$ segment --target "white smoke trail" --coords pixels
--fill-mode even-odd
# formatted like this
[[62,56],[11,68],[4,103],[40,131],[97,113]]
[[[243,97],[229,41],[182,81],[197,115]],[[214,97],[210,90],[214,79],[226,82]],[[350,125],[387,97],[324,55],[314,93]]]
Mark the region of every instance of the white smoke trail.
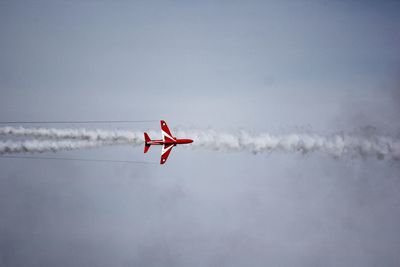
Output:
[[33,138],[33,140],[14,140],[0,141],[0,154],[8,154],[29,152],[30,153],[38,153],[51,151],[70,150],[99,147],[102,146],[128,144],[134,146],[143,144],[143,132],[134,131],[112,130],[114,131],[100,130],[72,129],[38,128],[10,127],[0,127],[0,135],[8,135],[14,137],[25,137]]
[[58,140],[71,139],[75,139],[93,141],[119,141],[128,142],[133,145],[143,144],[143,132],[134,131],[114,130],[111,131],[107,130],[97,130],[75,129],[66,129],[44,128],[35,128],[13,127],[0,127],[0,135],[9,135],[15,137],[30,137],[38,139],[51,139]]
[[61,140],[57,141],[47,140],[33,140],[21,141],[7,140],[5,141],[0,141],[0,155],[8,154],[23,153],[36,153],[51,152],[55,152],[63,150],[72,150],[88,148],[92,148],[111,145],[125,144],[128,142],[116,141],[99,141],[77,140]]
[[177,136],[187,136],[194,139],[193,147],[199,147],[216,150],[235,151],[247,151],[255,153],[275,151],[308,153],[319,151],[338,157],[343,156],[362,157],[373,156],[379,159],[387,158],[396,160],[400,159],[400,139],[387,136],[370,136],[366,137],[346,134],[339,134],[328,136],[323,136],[315,134],[293,134],[275,135],[267,133],[252,135],[247,132],[243,131],[235,133],[227,133],[210,130],[206,131],[181,131],[177,130]]
[[[255,153],[275,151],[307,153],[317,151],[323,152],[338,157],[343,156],[360,157],[373,156],[379,159],[400,159],[400,139],[388,136],[379,135],[371,136],[365,136],[346,134],[340,134],[325,136],[314,134],[290,134],[276,135],[268,133],[253,135],[244,131],[227,133],[210,130],[178,130],[173,131],[177,137],[185,137],[193,139],[194,143],[190,147],[197,148],[205,148],[214,150],[237,151],[247,151]],[[63,140],[68,139],[86,141],[89,147],[97,146],[105,144],[122,144],[139,145],[143,144],[143,131],[113,130],[60,129],[0,127],[0,135],[10,135],[16,137],[30,137],[42,139],[46,139]],[[148,132],[152,138],[159,136],[159,131]]]

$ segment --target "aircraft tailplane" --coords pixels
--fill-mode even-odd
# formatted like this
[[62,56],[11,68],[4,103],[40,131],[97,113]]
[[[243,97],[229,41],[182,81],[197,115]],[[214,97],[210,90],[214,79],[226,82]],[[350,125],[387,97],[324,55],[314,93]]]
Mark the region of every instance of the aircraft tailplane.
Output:
[[147,133],[145,131],[144,136],[145,142],[144,149],[144,153],[147,153],[150,148],[151,145],[147,143],[150,141],[151,141],[151,140]]

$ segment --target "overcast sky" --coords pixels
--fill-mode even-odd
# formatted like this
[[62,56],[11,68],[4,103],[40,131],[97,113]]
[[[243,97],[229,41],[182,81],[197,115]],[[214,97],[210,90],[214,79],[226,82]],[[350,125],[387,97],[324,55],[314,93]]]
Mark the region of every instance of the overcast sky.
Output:
[[[165,119],[171,127],[230,130],[243,129],[252,132],[288,133],[301,131],[327,133],[368,131],[395,136],[400,135],[400,3],[396,1],[176,1],[20,1],[2,0],[0,4],[0,121],[55,120],[128,120]],[[35,160],[0,159],[0,266],[400,266],[400,167],[398,162],[374,159],[335,158],[319,153],[305,155],[274,152],[270,154],[232,153],[176,147],[165,166]],[[159,162],[160,150],[152,147],[148,155],[139,147],[119,146],[46,155]],[[159,124],[154,122],[128,125],[91,125],[90,128],[158,129]]]

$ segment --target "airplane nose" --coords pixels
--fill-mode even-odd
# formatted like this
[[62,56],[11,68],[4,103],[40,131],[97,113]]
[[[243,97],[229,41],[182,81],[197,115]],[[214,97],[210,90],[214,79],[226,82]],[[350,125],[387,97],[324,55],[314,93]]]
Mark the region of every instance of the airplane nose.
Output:
[[189,139],[189,143],[193,143],[193,140],[191,139]]

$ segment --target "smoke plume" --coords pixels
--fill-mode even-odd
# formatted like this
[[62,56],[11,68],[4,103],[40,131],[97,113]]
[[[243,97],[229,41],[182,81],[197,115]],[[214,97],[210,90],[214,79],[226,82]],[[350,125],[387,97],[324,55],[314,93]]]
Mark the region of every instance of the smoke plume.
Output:
[[52,139],[57,140],[70,139],[74,139],[94,141],[123,141],[128,142],[132,144],[141,144],[143,141],[143,132],[134,131],[114,130],[89,130],[81,128],[82,129],[66,129],[44,128],[35,128],[13,127],[0,127],[0,135],[7,135],[15,137],[29,137],[37,139]]
[[400,139],[387,136],[378,135],[372,136],[365,136],[345,134],[339,134],[324,136],[313,134],[286,134],[276,135],[268,133],[264,133],[253,135],[247,132],[243,131],[231,133],[212,131],[214,130],[200,131],[177,131],[177,136],[187,136],[194,139],[193,147],[201,147],[214,150],[237,151],[248,151],[254,153],[277,151],[288,152],[299,152],[303,154],[320,151],[338,157],[344,156],[359,157],[365,157],[372,156],[381,159],[400,159]]
[[[400,159],[400,139],[395,137],[382,135],[338,134],[331,135],[305,134],[277,134],[263,133],[254,135],[245,131],[229,132],[220,132],[212,130],[175,130],[176,137],[186,137],[194,139],[193,148],[202,148],[214,150],[235,151],[246,151],[254,153],[277,151],[306,154],[312,152],[323,152],[338,157],[344,156],[357,157],[366,157],[371,156],[380,159]],[[65,150],[121,144],[138,145],[143,144],[143,131],[113,130],[60,129],[9,127],[0,127],[0,135],[8,135],[14,137],[28,137],[38,139],[36,140],[19,142],[11,141],[1,143],[0,153],[37,152]],[[159,135],[159,131],[149,131],[150,136],[154,138]]]
[[57,141],[49,140],[33,140],[21,141],[7,140],[5,141],[0,141],[0,155],[8,154],[25,153],[36,153],[51,152],[55,152],[63,150],[72,150],[89,148],[93,148],[103,146],[125,144],[125,142],[117,141],[106,141],[70,140],[61,140]]

